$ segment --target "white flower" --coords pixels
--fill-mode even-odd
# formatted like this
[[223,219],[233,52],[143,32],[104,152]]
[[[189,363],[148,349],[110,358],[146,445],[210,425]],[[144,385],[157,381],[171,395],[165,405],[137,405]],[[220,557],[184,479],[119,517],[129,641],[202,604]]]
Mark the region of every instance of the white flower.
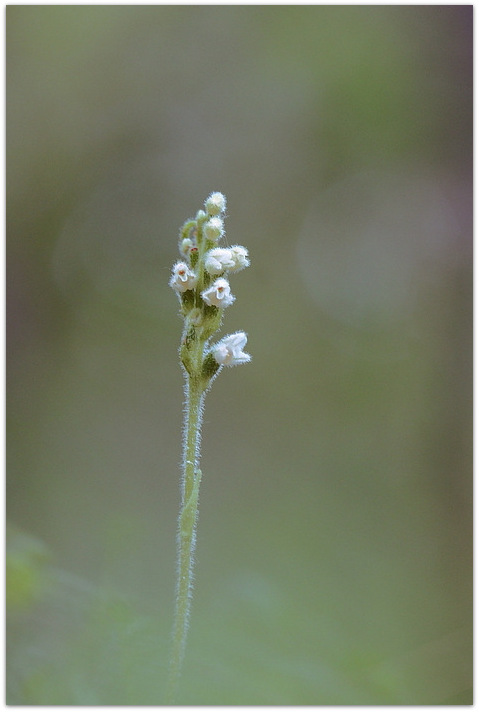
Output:
[[234,302],[235,298],[230,291],[230,286],[227,280],[223,278],[219,278],[208,288],[201,293],[201,295],[206,304],[220,308],[224,308],[230,305]]
[[207,214],[211,216],[219,215],[225,211],[226,207],[226,197],[222,193],[218,192],[213,192],[207,199],[205,202],[205,206]]
[[228,267],[230,272],[236,272],[241,270],[249,266],[250,262],[248,258],[248,250],[244,247],[237,245],[230,248],[231,256],[233,263],[233,267]]
[[205,267],[209,274],[214,275],[220,274],[226,270],[230,272],[237,272],[249,266],[250,262],[248,258],[248,252],[246,248],[237,245],[230,248],[214,248],[207,253],[205,263]]
[[180,251],[183,255],[187,255],[190,249],[193,245],[193,241],[189,238],[186,238],[181,241],[180,246]]
[[170,279],[169,284],[176,292],[184,292],[192,289],[195,287],[197,280],[196,275],[191,271],[186,263],[182,262],[177,262],[173,267],[173,273]]
[[243,351],[247,341],[247,335],[243,332],[237,332],[224,338],[214,346],[212,352],[215,359],[219,365],[232,366],[250,362],[251,356]]
[[216,241],[222,237],[224,233],[224,227],[223,220],[219,217],[211,217],[204,225],[203,230],[206,238],[212,241]]
[[205,268],[210,275],[219,275],[227,269],[232,269],[235,265],[232,250],[228,248],[214,248],[207,253],[205,261]]

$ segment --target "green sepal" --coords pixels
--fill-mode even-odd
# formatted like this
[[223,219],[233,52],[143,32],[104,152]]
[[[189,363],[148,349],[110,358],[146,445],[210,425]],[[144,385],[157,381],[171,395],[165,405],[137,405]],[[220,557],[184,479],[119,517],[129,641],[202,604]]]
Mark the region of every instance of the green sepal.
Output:
[[180,346],[179,350],[180,360],[186,371],[192,376],[192,368],[190,352],[188,348],[184,342]]
[[[214,241],[216,240],[207,239],[206,237],[205,242],[205,252],[210,250],[211,249],[218,247],[218,240]],[[216,277],[218,276],[217,274]]]
[[202,377],[208,382],[215,376],[221,366],[219,365],[216,361],[212,353],[208,353],[203,362],[202,373]]
[[204,317],[202,325],[202,337],[205,341],[208,339],[220,328],[223,316],[223,311],[215,306],[205,305],[204,310]]
[[195,297],[194,290],[189,290],[182,292],[180,296],[182,305],[182,311],[185,316],[194,306],[195,302]]
[[194,326],[190,326],[184,335],[180,345],[179,351],[180,359],[184,367],[189,374],[193,375],[194,371],[194,367],[192,363],[191,354],[191,348],[192,342],[196,341],[197,337],[196,330]]
[[196,246],[192,246],[194,247],[191,247],[189,252],[190,264],[192,268],[195,268],[198,262],[199,252],[198,253],[198,248]]

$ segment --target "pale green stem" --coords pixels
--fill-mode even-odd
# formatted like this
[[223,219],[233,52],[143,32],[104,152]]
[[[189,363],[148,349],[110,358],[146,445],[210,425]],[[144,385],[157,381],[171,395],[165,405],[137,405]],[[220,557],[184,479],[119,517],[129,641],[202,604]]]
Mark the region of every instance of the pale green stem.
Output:
[[171,704],[175,699],[181,673],[186,641],[192,589],[194,556],[199,489],[201,478],[201,472],[198,467],[200,450],[201,426],[204,391],[198,378],[188,375],[186,389],[185,423],[183,464],[182,497],[179,520],[177,546],[178,550],[178,562],[175,616],[174,620],[172,650],[171,655],[167,702]]

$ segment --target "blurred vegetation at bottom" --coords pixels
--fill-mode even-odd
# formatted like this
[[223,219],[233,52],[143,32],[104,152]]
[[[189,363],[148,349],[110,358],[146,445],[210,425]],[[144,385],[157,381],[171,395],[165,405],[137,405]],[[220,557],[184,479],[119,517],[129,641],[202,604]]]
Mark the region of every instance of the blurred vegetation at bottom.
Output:
[[[367,646],[339,616],[327,614],[318,617],[314,601],[298,608],[267,575],[236,572],[201,610],[192,627],[178,705],[254,705],[371,704],[472,704],[469,666],[463,662],[471,658],[472,634],[467,627],[385,662],[379,650]],[[7,705],[163,705],[168,659],[168,645],[172,611],[145,611],[143,604],[108,587],[93,587],[79,577],[55,567],[42,543],[12,528],[7,535],[7,573],[8,639],[14,642],[11,653],[7,646],[8,672]]]

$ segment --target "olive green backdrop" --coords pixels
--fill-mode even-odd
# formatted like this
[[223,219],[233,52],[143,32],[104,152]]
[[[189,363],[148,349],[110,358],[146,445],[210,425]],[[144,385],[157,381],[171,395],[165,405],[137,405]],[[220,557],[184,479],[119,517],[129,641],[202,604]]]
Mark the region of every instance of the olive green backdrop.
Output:
[[180,703],[234,705],[471,704],[472,6],[14,6],[7,6],[7,308],[8,700],[10,704],[115,705],[162,704],[173,610],[183,387],[177,352],[181,329],[176,297],[168,285],[180,225],[198,210],[212,189],[228,195],[227,240],[248,246],[253,265],[234,279],[235,304],[227,311],[223,333],[247,330],[252,364],[222,372],[206,401],[195,593]]

